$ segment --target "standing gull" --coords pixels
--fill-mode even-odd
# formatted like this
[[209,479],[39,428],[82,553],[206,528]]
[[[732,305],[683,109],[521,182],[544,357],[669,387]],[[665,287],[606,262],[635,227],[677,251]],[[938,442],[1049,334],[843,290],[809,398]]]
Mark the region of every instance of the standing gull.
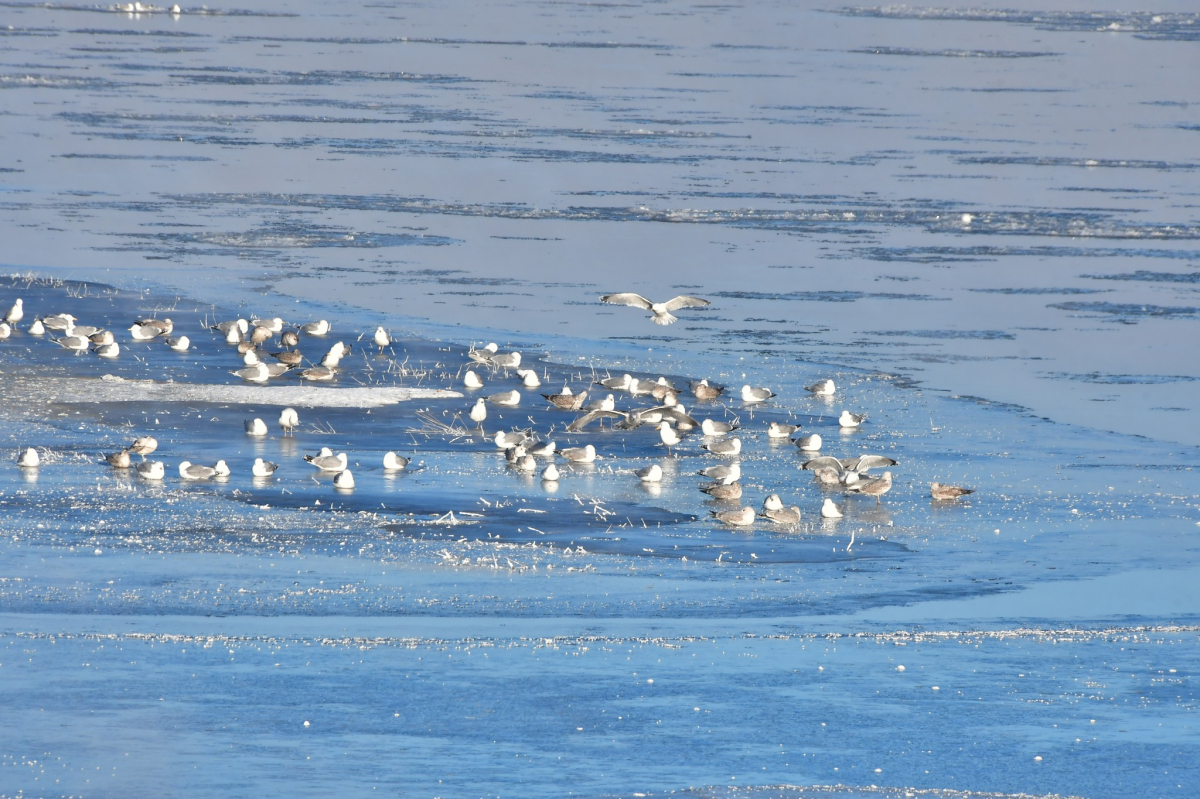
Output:
[[379,347],[380,353],[391,344],[391,338],[387,331],[382,326],[378,326],[375,331],[373,339],[375,344]]
[[674,323],[678,319],[670,312],[684,308],[704,307],[710,305],[710,301],[694,297],[681,295],[662,303],[653,302],[636,293],[618,293],[601,296],[600,300],[606,303],[630,306],[652,311],[652,321],[659,325],[668,325]]
[[299,424],[299,419],[298,414],[295,409],[289,407],[281,411],[278,423],[285,436],[290,436]]
[[24,316],[23,303],[23,299],[17,298],[14,303],[5,315],[3,321],[14,326],[22,320]]
[[143,436],[136,439],[128,448],[129,452],[139,455],[144,462],[146,456],[156,451],[158,447],[158,443],[157,439],[151,436]]
[[487,410],[484,398],[479,397],[474,406],[470,409],[469,416],[482,430],[482,424],[487,416]]
[[865,494],[869,496],[875,496],[877,499],[877,504],[881,503],[881,499],[882,495],[888,492],[892,486],[892,475],[890,471],[885,471],[880,478],[873,478],[861,479],[847,488],[848,493],[854,493]]
[[671,455],[671,447],[680,443],[681,439],[679,435],[671,426],[669,422],[664,420],[659,423],[659,432],[662,443],[666,446],[669,455]]

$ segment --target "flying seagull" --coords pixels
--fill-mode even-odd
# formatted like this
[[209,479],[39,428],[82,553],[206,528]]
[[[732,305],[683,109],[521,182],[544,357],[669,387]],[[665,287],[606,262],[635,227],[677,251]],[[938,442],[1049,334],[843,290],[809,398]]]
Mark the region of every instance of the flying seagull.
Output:
[[671,312],[682,308],[701,307],[710,305],[710,301],[690,296],[681,295],[662,303],[655,303],[636,293],[617,293],[599,297],[602,302],[613,304],[630,306],[652,311],[653,315],[652,320],[655,324],[666,325],[674,323],[678,319]]

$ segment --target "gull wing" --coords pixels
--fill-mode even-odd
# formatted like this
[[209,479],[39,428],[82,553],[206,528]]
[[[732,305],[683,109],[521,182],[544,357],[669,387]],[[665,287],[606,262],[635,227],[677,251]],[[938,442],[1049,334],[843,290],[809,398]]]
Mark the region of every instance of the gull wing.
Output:
[[625,419],[627,415],[619,412],[597,409],[581,416],[567,426],[566,430],[570,432],[577,432],[582,430],[588,425],[594,421],[604,418]]
[[710,305],[710,301],[695,297],[683,295],[679,295],[664,304],[666,310],[671,311],[677,310],[682,308],[697,307],[702,307]]
[[651,310],[653,305],[650,301],[638,294],[634,293],[617,293],[599,297],[601,301],[607,303],[637,307],[646,310]]
[[876,455],[863,455],[855,459],[849,459],[853,462],[843,462],[843,465],[848,469],[861,472],[876,468],[893,466],[897,465],[897,461],[888,457]]
[[839,475],[845,472],[845,468],[840,460],[831,456],[821,456],[807,461],[801,467],[806,470],[813,470],[826,467],[834,469]]

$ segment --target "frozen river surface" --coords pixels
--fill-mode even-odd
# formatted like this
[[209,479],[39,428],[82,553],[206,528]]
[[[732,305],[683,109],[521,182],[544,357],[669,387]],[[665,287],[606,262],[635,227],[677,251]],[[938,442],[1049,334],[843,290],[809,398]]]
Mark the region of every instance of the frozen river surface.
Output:
[[[364,4],[271,3],[130,13],[99,6],[6,2],[0,8],[0,215],[4,241],[0,311],[22,296],[27,316],[0,346],[0,438],[10,455],[0,478],[0,796],[254,795],[843,797],[1195,797],[1200,775],[1195,674],[1200,666],[1200,407],[1199,112],[1200,14],[1180,2],[1137,13],[1043,4],[1036,9],[658,3]],[[743,505],[759,508],[771,492],[803,511],[799,524],[727,528],[709,514],[738,507],[700,494],[698,470],[721,462],[693,432],[668,456],[653,429],[566,431],[574,416],[541,400],[565,385],[603,397],[595,379],[625,373],[674,381],[691,416],[740,423]],[[258,388],[229,373],[243,364],[210,323],[250,315],[334,322],[330,336],[300,340],[310,360],[341,339],[354,348],[329,386],[284,377]],[[797,446],[767,439],[768,422],[787,422],[824,438],[823,455],[892,457],[895,486],[879,501],[816,485]],[[595,464],[565,464],[557,486],[510,468],[489,435],[529,426],[561,447],[595,445]],[[33,317],[63,312],[117,332],[118,358],[75,355],[27,329]],[[600,293],[633,290],[659,300],[684,292],[713,300],[660,328],[642,311],[597,303]],[[519,350],[544,385],[526,389],[514,373],[479,367],[484,389],[462,386],[471,344]],[[168,472],[161,485],[107,464],[103,456],[152,433]],[[170,316],[194,344],[186,354],[128,336],[133,319]],[[357,487],[344,492],[300,458],[325,446],[347,452]],[[224,459],[233,472],[223,481],[181,483],[177,465]],[[466,416],[477,397],[514,389],[518,407],[490,406],[484,436]],[[697,402],[685,386],[702,377],[732,390],[717,401]],[[930,500],[932,480],[978,489],[955,503]],[[755,408],[736,399],[743,383],[771,387],[779,396]],[[285,404],[302,416],[294,437],[274,427]],[[802,389],[821,377],[839,386],[829,402]],[[861,429],[839,430],[842,409],[869,414]],[[632,471],[657,463],[662,484],[640,485]],[[406,471],[384,471],[385,451],[413,458]],[[272,478],[250,477],[255,457],[280,464]],[[17,469],[18,449],[39,450],[40,468]],[[395,338],[382,352],[369,341],[378,324]],[[655,404],[616,391],[619,410]],[[269,422],[267,437],[244,435],[253,417]],[[827,497],[844,516],[820,518]]]

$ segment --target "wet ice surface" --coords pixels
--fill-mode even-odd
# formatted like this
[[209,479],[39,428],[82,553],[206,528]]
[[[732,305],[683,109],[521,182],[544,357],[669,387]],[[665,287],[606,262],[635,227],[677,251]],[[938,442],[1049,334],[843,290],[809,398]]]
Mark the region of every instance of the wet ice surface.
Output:
[[[1026,793],[1106,797],[1189,796],[1196,781],[1197,560],[1196,411],[1196,86],[1162,77],[1189,70],[1200,19],[1187,7],[1147,13],[965,9],[523,5],[468,15],[438,6],[273,4],[128,15],[96,6],[8,3],[0,34],[5,262],[68,282],[4,280],[0,305],[24,295],[29,315],[63,310],[122,332],[138,316],[169,314],[196,343],[187,355],[119,333],[121,357],[75,356],[22,330],[0,346],[3,446],[40,448],[39,470],[0,469],[0,685],[9,733],[0,752],[0,794],[401,792],[407,795],[963,796]],[[607,373],[771,386],[780,396],[763,407],[685,401],[694,416],[741,421],[747,505],[775,491],[804,511],[800,526],[736,532],[712,523],[694,471],[715,462],[691,435],[669,459],[652,431],[563,433],[573,414],[549,410],[539,396]],[[252,390],[227,372],[241,365],[206,323],[249,314],[329,320],[356,352],[320,401],[297,399],[298,380]],[[476,396],[520,387],[514,375],[485,373],[481,392],[461,388],[467,345],[492,339],[523,352],[544,378],[513,410],[490,406],[486,430],[532,426],[562,446],[593,443],[603,457],[590,467],[565,467],[556,491],[513,471],[465,417]],[[768,421],[799,423],[837,457],[873,451],[897,459],[895,488],[880,502],[818,490],[795,447],[766,440]],[[715,301],[660,329],[639,310],[598,305],[597,294],[626,289],[662,299],[684,291]],[[146,432],[158,436],[169,476],[160,487],[107,466],[101,457]],[[347,451],[358,487],[342,493],[300,458],[324,445]],[[181,485],[178,461],[231,464],[227,481]],[[954,505],[928,500],[933,479],[980,489]],[[273,426],[282,404],[297,404],[303,424],[293,440]],[[836,379],[840,395],[827,405],[800,389],[820,376]],[[660,491],[642,489],[630,472],[657,461],[666,472]],[[842,435],[835,420],[842,407],[870,414],[863,429]],[[399,340],[377,356],[368,335],[383,323]],[[382,471],[388,449],[415,459],[406,473]],[[242,422],[259,416],[272,427],[265,440],[245,437]],[[255,456],[281,464],[271,480],[249,477]],[[820,521],[822,497],[834,497],[845,518]],[[394,402],[411,388],[450,392]]]

